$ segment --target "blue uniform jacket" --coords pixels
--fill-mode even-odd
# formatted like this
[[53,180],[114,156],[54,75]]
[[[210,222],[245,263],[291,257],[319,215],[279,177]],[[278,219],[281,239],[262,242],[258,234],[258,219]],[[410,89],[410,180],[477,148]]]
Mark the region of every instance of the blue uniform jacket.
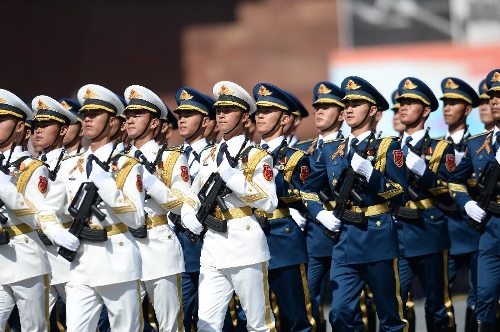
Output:
[[[443,251],[450,248],[450,242],[444,213],[435,206],[431,207],[421,211],[422,220],[418,222],[408,222],[398,221],[398,233],[401,255],[408,257],[414,257]],[[442,140],[432,139],[428,151],[424,151],[426,158],[427,167],[424,173],[412,187],[418,195],[419,200],[431,198],[435,195],[447,194],[448,190],[448,186],[447,182],[455,168],[455,156],[453,147],[446,141]],[[414,146],[419,147],[422,141],[415,142]]]
[[[395,258],[399,256],[397,232],[392,215],[386,212],[376,215],[367,217],[367,227],[363,227],[343,224],[339,242],[333,248],[333,257],[338,260],[345,261],[350,264],[358,264],[367,263]],[[370,180],[359,188],[358,192],[363,199],[363,207],[371,206],[391,202],[400,205],[406,203],[406,190],[407,186],[406,173],[404,166],[404,159],[398,142],[393,138],[377,139],[370,158],[374,167]],[[324,208],[317,194],[321,189],[328,185],[332,192],[344,168],[350,167],[350,161],[347,156],[347,139],[341,139],[325,143],[323,151],[324,157],[315,162],[310,175],[302,190],[302,198],[310,213],[314,219]],[[359,149],[364,150],[368,140],[363,140],[358,145]]]
[[[474,173],[477,181],[480,175],[485,169],[485,167],[489,161],[495,161],[495,153],[493,149],[492,136],[492,132],[488,132],[471,137],[468,142],[466,151],[464,156],[454,173],[449,182],[450,193],[460,207],[463,209],[466,203],[472,199],[467,190],[465,184]],[[484,233],[480,235],[479,244],[479,250],[485,251],[496,255],[500,255],[500,217],[491,216],[488,220],[482,222],[487,222]]]

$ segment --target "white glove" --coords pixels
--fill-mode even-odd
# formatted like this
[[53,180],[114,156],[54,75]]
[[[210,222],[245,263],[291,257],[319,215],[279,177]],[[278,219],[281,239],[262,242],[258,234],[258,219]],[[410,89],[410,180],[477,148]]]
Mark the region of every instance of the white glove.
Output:
[[202,225],[197,218],[195,213],[194,212],[190,212],[186,214],[181,218],[184,227],[189,229],[189,230],[197,235],[200,235],[203,230],[203,226]]
[[500,163],[500,148],[496,153],[495,158],[498,163]]
[[351,161],[351,166],[356,173],[361,175],[365,177],[368,182],[370,178],[373,171],[373,167],[370,161],[367,159],[362,158],[358,153],[354,153],[354,154]]
[[77,251],[78,248],[80,243],[79,239],[74,235],[67,230],[66,229],[62,229],[62,230],[55,234],[54,238],[53,239],[54,243],[58,245],[66,248],[72,251]]
[[155,175],[151,173],[145,168],[144,167],[143,180],[143,188],[148,192],[152,189],[156,181],[158,181],[158,179]]
[[299,211],[293,208],[290,208],[290,214],[293,219],[298,226],[299,226],[301,230],[304,230],[305,226],[306,226],[307,222],[306,218],[303,217],[299,212]]
[[10,172],[7,174],[6,174],[1,171],[0,172],[0,187],[2,187],[11,181],[11,176]]
[[476,202],[472,200],[464,204],[465,211],[469,217],[480,223],[483,221],[486,216],[486,212],[477,205],[477,202]]
[[89,179],[91,181],[95,184],[98,189],[109,179],[111,179],[111,172],[107,172],[93,161],[92,170],[90,174]]
[[406,164],[409,170],[413,173],[419,176],[423,175],[427,166],[424,159],[414,153],[410,150],[409,149],[406,159]]
[[335,217],[331,211],[322,210],[317,214],[316,219],[319,221],[328,229],[335,232],[339,230],[341,225],[341,221],[336,217]]
[[220,175],[223,180],[227,183],[228,183],[232,176],[240,172],[238,169],[232,168],[229,164],[229,163],[226,157],[221,163],[218,169]]

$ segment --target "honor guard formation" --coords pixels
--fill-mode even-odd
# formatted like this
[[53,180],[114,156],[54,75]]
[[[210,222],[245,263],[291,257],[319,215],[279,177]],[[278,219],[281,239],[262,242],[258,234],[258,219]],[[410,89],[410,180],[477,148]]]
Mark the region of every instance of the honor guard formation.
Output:
[[[342,331],[417,331],[411,283],[417,279],[424,294],[425,326],[426,331],[457,331],[456,321],[463,321],[466,332],[500,330],[500,68],[487,74],[477,90],[457,77],[442,78],[440,98],[419,77],[403,77],[392,95],[392,108],[373,84],[358,76],[347,76],[339,85],[323,80],[312,87],[312,105],[318,136],[301,142],[294,133],[309,111],[293,93],[268,82],[257,83],[250,91],[231,81],[216,82],[209,95],[190,87],[181,87],[175,96],[177,107],[170,109],[156,93],[141,85],[131,85],[121,94],[92,83],[79,88],[76,100],[37,95],[29,106],[12,92],[0,89],[0,264],[0,325],[6,331],[303,331]],[[452,289],[461,268],[467,271],[469,290],[465,317],[455,316]],[[434,137],[426,121],[441,105],[447,132],[443,137]],[[393,110],[393,124],[398,136],[384,136],[376,126],[387,109]],[[477,107],[485,132],[472,136],[468,129],[467,117]],[[185,140],[181,146],[168,145],[174,129]],[[332,300],[328,316],[322,304]],[[351,129],[349,133],[339,130],[344,123]]]

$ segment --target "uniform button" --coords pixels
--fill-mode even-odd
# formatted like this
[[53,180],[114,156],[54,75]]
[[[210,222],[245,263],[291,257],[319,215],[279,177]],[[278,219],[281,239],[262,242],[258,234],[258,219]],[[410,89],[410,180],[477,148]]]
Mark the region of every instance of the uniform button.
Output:
[[171,239],[172,237],[172,235],[168,235],[168,239]]
[[377,227],[380,227],[382,223],[379,221],[376,222]]
[[453,197],[455,198],[457,196],[456,193],[453,193]]
[[432,214],[430,217],[431,220],[434,220],[435,218]]
[[24,242],[27,243],[29,242],[29,239],[26,237],[24,237]]
[[121,240],[119,243],[119,246],[123,246],[124,244]]
[[290,228],[288,227],[286,227],[285,230],[286,233],[289,233],[290,232]]
[[250,230],[250,225],[247,225],[246,228],[248,230]]

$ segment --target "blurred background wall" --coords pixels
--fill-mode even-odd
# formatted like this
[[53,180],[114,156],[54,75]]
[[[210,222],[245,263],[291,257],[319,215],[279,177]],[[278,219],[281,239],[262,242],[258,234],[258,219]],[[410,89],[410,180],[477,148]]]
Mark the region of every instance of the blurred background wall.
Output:
[[[500,0],[265,0],[113,1],[91,0],[83,2],[53,1],[13,1],[3,4],[1,67],[0,86],[17,94],[29,103],[35,95],[44,94],[57,98],[74,95],[79,87],[87,83],[101,84],[121,94],[128,85],[139,84],[146,86],[161,96],[170,108],[175,108],[174,94],[180,87],[188,85],[209,94],[214,83],[220,80],[233,80],[249,90],[258,82],[268,81],[296,94],[311,112],[312,87],[320,80],[330,80],[338,85],[346,75],[359,75],[370,81],[389,99],[398,82],[405,76],[417,76],[427,82],[439,98],[441,78],[457,75],[476,87],[489,70],[500,67]],[[301,125],[297,134],[301,139],[315,135],[314,120],[310,115]],[[431,119],[432,135],[442,135],[445,130],[439,109]],[[392,114],[388,110],[380,124],[385,134],[393,134],[391,122]],[[473,133],[480,132],[482,128],[473,112],[471,123]]]

